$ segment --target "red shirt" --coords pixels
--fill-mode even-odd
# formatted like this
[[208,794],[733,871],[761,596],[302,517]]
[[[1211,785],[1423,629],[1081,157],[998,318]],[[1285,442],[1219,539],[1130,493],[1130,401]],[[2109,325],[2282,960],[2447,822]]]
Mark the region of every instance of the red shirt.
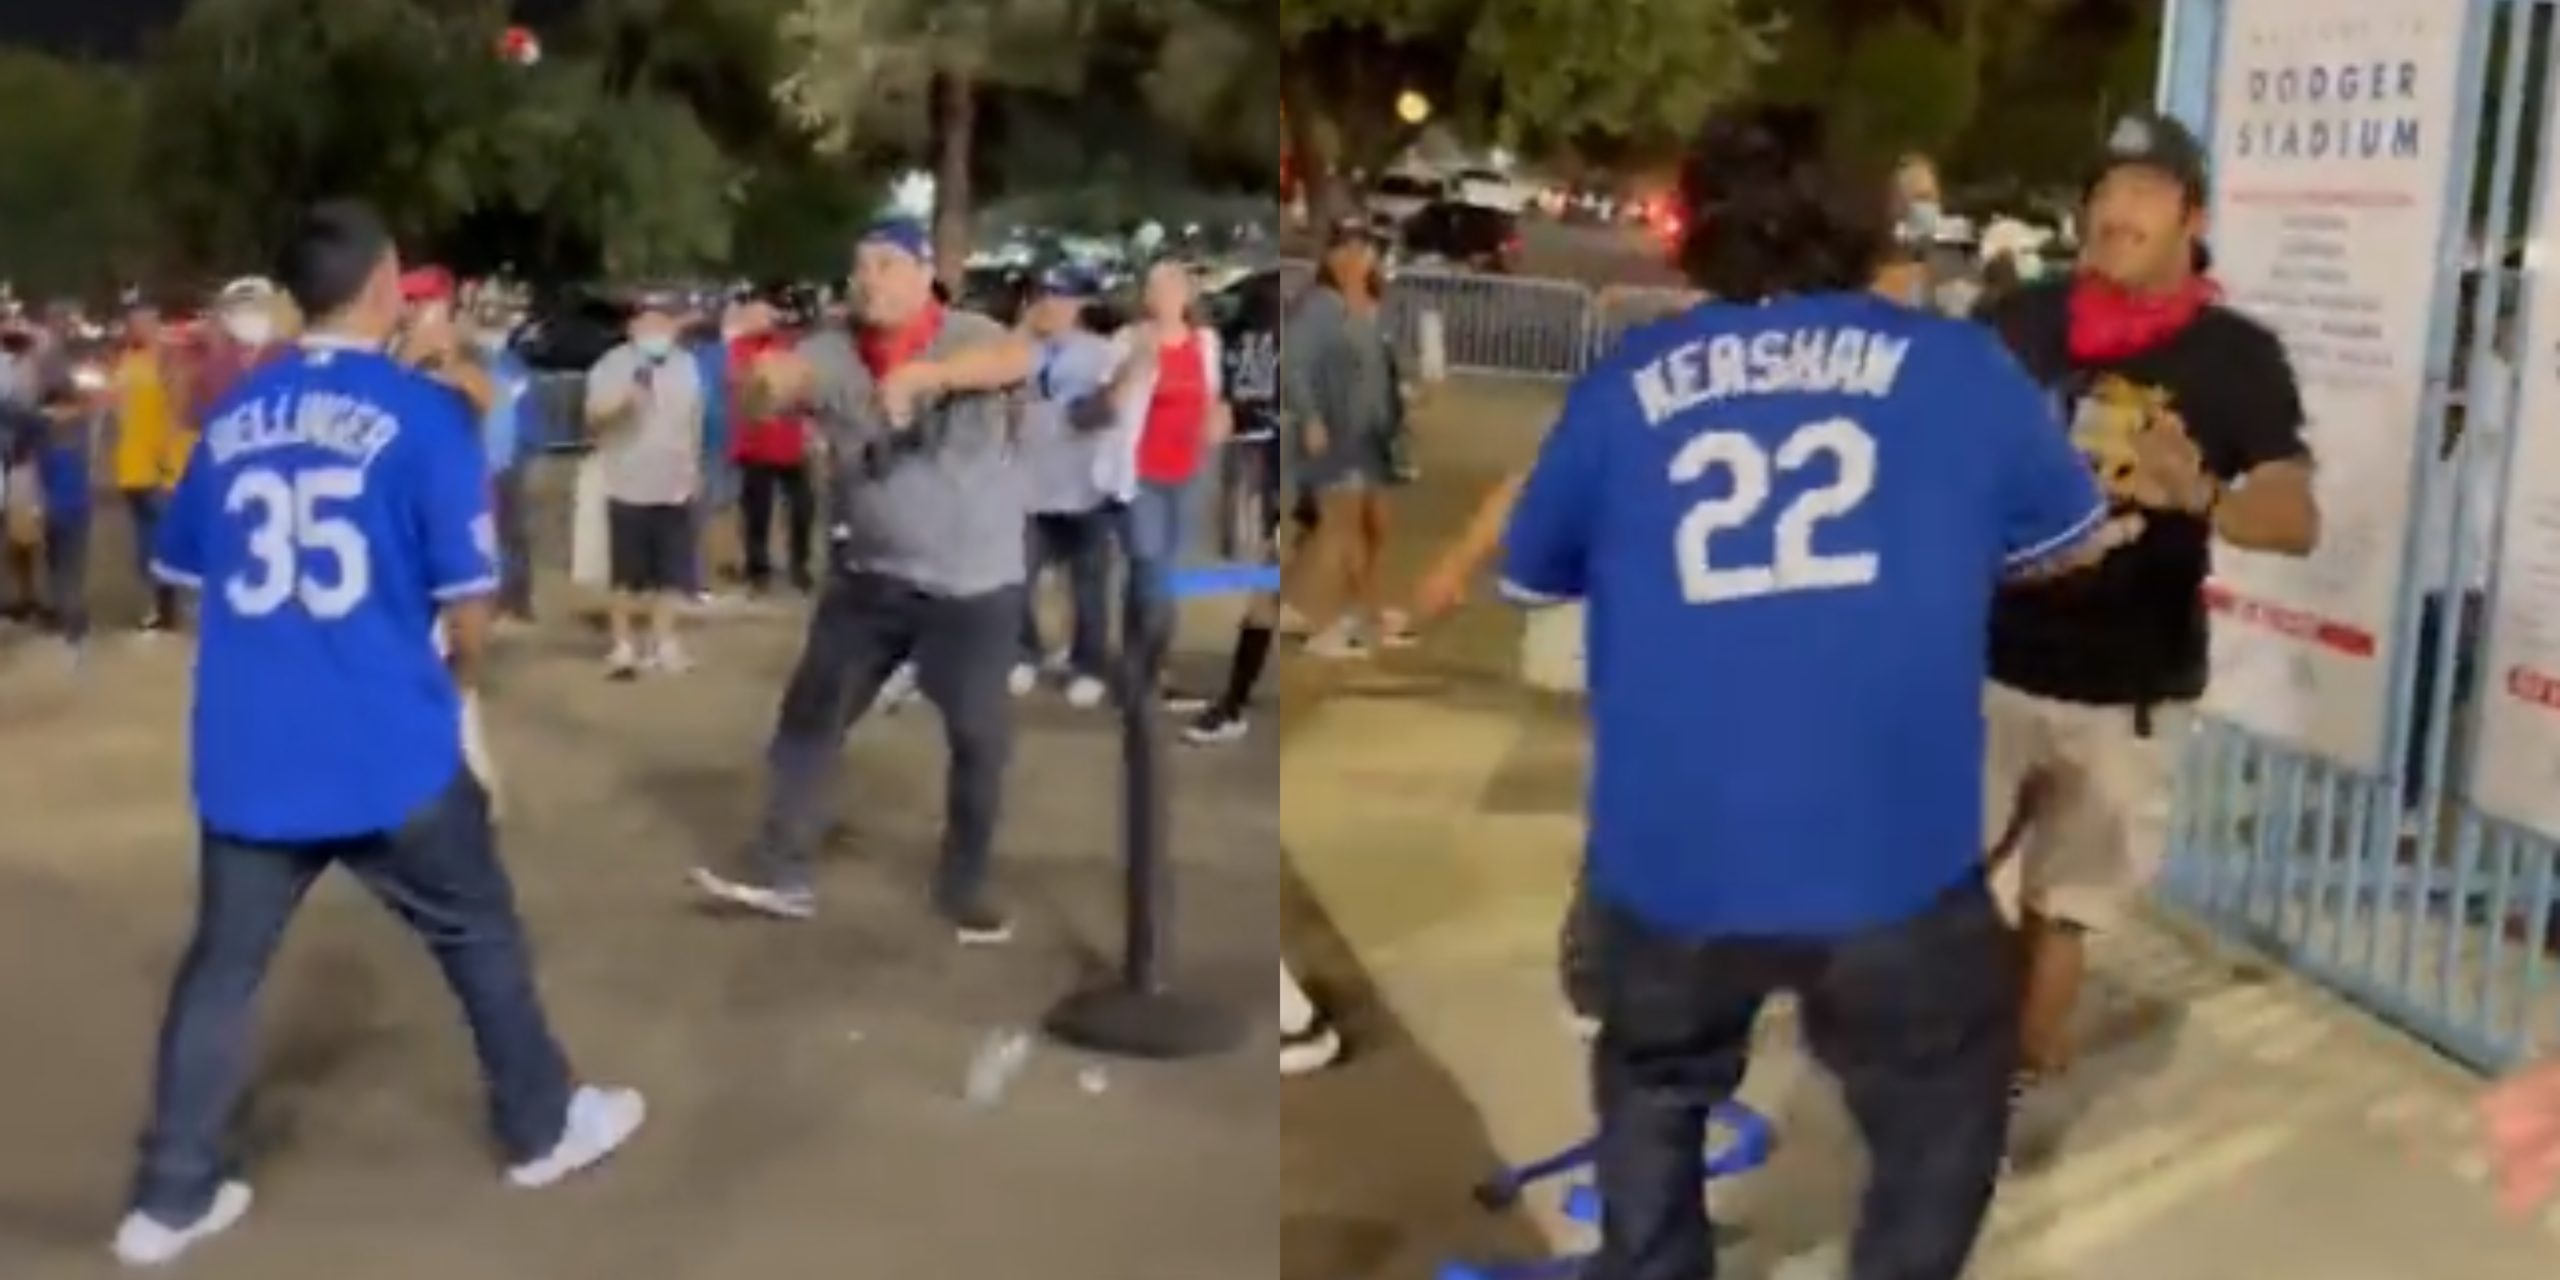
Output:
[[897,329],[881,330],[865,327],[857,331],[857,351],[874,378],[878,378],[921,356],[939,335],[943,320],[943,310],[939,304],[931,304],[920,313],[907,325]]
[[743,335],[729,342],[727,355],[733,419],[739,423],[732,435],[731,459],[742,464],[788,468],[805,464],[808,426],[802,417],[786,413],[748,421],[739,412],[758,363],[770,355],[791,350],[795,346],[790,336],[779,331]]
[[1193,333],[1159,348],[1154,385],[1137,445],[1137,469],[1141,481],[1160,484],[1187,484],[1198,471],[1205,445],[1211,398],[1205,345]]

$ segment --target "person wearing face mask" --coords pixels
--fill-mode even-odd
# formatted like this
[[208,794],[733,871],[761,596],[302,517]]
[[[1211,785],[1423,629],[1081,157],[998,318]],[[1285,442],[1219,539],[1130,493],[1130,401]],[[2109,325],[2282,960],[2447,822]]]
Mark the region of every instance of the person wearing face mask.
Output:
[[[694,554],[694,505],[701,490],[706,398],[698,361],[680,348],[678,302],[668,294],[650,293],[639,298],[627,327],[628,340],[601,359],[588,376],[584,411],[607,493],[611,580],[609,674],[616,680],[631,680],[645,670],[675,675],[692,665],[676,636],[676,610],[687,588]],[[643,649],[638,632],[645,621],[648,637]]]

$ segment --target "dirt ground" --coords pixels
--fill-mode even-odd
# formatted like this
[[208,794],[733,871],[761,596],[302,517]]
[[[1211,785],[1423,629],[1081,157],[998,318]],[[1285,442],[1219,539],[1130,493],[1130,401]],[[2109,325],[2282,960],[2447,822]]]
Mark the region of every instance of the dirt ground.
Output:
[[[559,622],[505,645],[492,681],[492,734],[511,787],[504,836],[556,1023],[584,1073],[649,1091],[652,1126],[598,1175],[541,1195],[504,1190],[480,1132],[480,1099],[462,1030],[422,951],[359,891],[331,882],[308,904],[264,994],[259,1066],[240,1135],[261,1200],[244,1228],[192,1258],[183,1273],[212,1280],[704,1280],[746,1275],[1183,1280],[1277,1274],[1280,1133],[1269,1029],[1279,883],[1276,744],[1266,735],[1218,753],[1177,752],[1174,774],[1183,976],[1253,1020],[1250,1045],[1213,1062],[1137,1067],[1043,1046],[998,1105],[974,1109],[961,1098],[967,1063],[993,1032],[1031,1024],[1117,946],[1116,752],[1108,721],[1044,698],[1027,706],[1000,859],[1023,929],[1011,948],[962,953],[924,909],[941,789],[938,723],[922,708],[862,728],[849,755],[856,839],[823,871],[824,915],[806,926],[713,919],[694,909],[681,874],[746,833],[757,790],[755,759],[798,634],[794,613],[707,622],[695,675],[626,688],[602,681],[584,630]],[[50,644],[0,636],[0,1142],[0,1279],[101,1277],[137,1130],[159,1004],[191,911],[192,841],[184,779],[187,644],[107,636],[75,673]],[[96,557],[102,582],[118,577],[125,553],[108,516]],[[106,622],[130,619],[131,593],[102,590]]]

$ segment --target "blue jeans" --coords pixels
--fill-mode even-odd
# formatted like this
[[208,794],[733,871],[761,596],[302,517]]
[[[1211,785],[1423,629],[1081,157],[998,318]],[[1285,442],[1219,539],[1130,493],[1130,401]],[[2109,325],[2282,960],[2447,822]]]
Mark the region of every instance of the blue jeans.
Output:
[[428,945],[462,1008],[476,1045],[498,1144],[511,1164],[533,1159],[555,1147],[564,1129],[572,1084],[569,1066],[554,1040],[539,1001],[509,879],[499,860],[485,794],[465,770],[448,790],[397,830],[323,843],[280,845],[240,840],[205,831],[200,845],[200,891],[193,937],[178,971],[160,1036],[153,1110],[133,1194],[133,1207],[170,1226],[200,1218],[229,1172],[223,1146],[251,1059],[255,999],[286,928],[313,883],[332,865],[347,868]]
[[1021,639],[1022,661],[1035,664],[1044,661],[1048,652],[1034,604],[1039,579],[1050,567],[1064,567],[1071,592],[1069,666],[1077,675],[1100,678],[1109,674],[1109,584],[1114,527],[1121,519],[1118,507],[1107,505],[1091,512],[1035,514],[1029,522],[1026,593]]
[[1123,520],[1123,539],[1127,561],[1122,642],[1128,650],[1159,649],[1170,639],[1174,617],[1171,577],[1186,543],[1191,492],[1188,485],[1145,482],[1125,509]]

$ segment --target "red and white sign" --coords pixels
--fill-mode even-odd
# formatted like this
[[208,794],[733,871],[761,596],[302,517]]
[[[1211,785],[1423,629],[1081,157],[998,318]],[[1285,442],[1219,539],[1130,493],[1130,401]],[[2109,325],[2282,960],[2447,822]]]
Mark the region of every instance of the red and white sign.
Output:
[[2449,205],[2462,86],[2459,82],[2468,6],[2436,0],[2227,0],[2212,131],[2214,203],[2210,232],[2218,276],[2233,304],[2283,336],[2301,385],[2325,526],[2318,551],[2303,559],[2216,549],[2211,711],[2256,733],[2358,768],[2378,768],[2385,751],[2395,635],[2414,496],[2413,460],[2425,410],[2426,358],[2452,231]]
[[[2553,429],[2560,410],[2560,279],[2554,279],[2552,254],[2560,248],[2560,197],[2550,165],[2560,156],[2560,138],[2547,120],[2544,131],[2542,222],[2531,229],[2530,282],[2520,343],[2520,366],[2503,511],[2497,532],[2495,594],[2486,611],[2475,736],[2468,769],[2470,797],[2478,808],[2549,836],[2560,837],[2560,432]],[[2555,100],[2551,121],[2560,121],[2560,100]]]

